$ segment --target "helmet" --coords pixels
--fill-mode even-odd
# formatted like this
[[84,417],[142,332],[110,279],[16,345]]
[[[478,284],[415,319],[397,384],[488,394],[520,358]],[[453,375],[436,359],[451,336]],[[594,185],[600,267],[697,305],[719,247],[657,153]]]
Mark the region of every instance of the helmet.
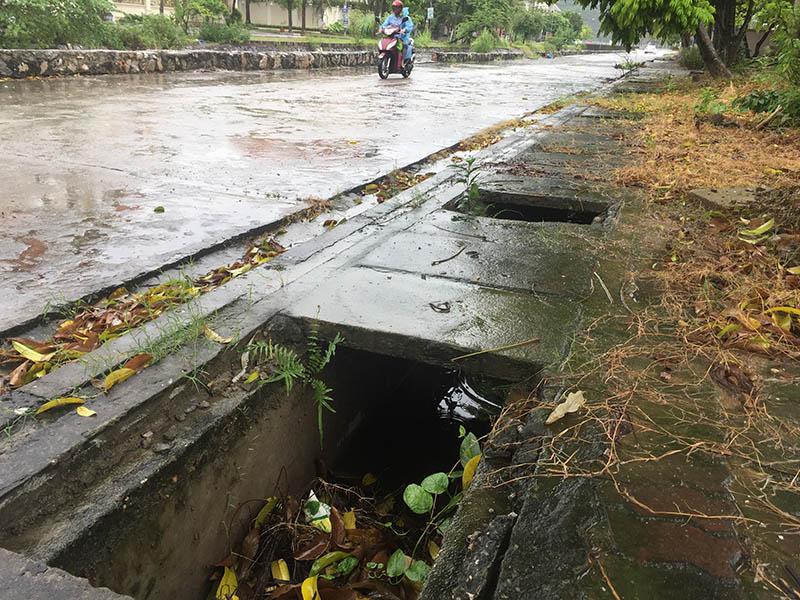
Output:
[[392,10],[395,15],[399,16],[401,13],[403,8],[403,4],[402,0],[394,0],[392,3]]

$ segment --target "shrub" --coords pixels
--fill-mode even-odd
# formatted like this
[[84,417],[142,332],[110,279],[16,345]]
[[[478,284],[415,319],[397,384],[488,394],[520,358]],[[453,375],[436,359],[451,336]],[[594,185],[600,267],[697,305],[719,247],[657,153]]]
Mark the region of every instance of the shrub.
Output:
[[242,44],[250,41],[250,33],[248,29],[242,25],[236,24],[229,25],[222,23],[206,22],[201,25],[198,35],[198,38],[208,42],[231,44]]
[[697,46],[689,46],[691,47],[681,49],[678,60],[681,65],[686,68],[692,70],[702,70],[704,67],[704,62]]
[[499,46],[499,40],[493,33],[488,30],[483,30],[477,38],[471,43],[470,47],[471,51],[481,53],[491,52]]
[[339,34],[344,32],[344,26],[341,21],[337,21],[330,24],[325,27],[325,31],[330,33]]
[[376,29],[376,22],[374,17],[371,13],[367,13],[359,11],[352,11],[350,14],[350,18],[349,33],[356,39],[370,38],[374,36]]
[[111,12],[111,4],[106,0],[82,0],[78,2],[71,0],[3,0],[0,4],[0,47],[11,48],[51,48],[68,44],[91,46],[97,45],[102,39],[105,29],[104,17]]
[[160,49],[181,47],[189,41],[180,28],[174,21],[164,15],[144,15],[138,16],[128,15],[116,23],[107,23],[103,39],[103,45],[110,48],[139,50],[144,49]]
[[780,90],[757,90],[735,99],[732,104],[734,108],[741,110],[748,110],[755,113],[771,113],[780,107],[779,113],[774,121],[777,125],[795,125],[800,124],[800,89],[795,88]]
[[422,32],[417,35],[413,35],[414,42],[415,46],[423,48],[424,47],[429,47],[435,44],[434,43],[430,30],[427,30]]

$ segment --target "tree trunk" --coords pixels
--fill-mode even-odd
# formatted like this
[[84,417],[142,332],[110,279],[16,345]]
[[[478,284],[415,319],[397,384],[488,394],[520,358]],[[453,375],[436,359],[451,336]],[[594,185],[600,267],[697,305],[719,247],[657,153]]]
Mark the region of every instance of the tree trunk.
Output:
[[758,41],[755,46],[753,53],[753,58],[757,58],[760,54],[761,48],[775,28],[775,25],[771,25],[768,29],[762,36]]
[[304,35],[306,31],[306,0],[301,0],[301,31]]
[[693,43],[692,36],[690,32],[685,32],[681,37],[681,47],[683,48],[687,48],[691,47]]
[[289,33],[292,33],[293,29],[293,0],[287,0],[288,22],[288,29]]
[[720,58],[715,49],[704,26],[699,24],[696,33],[696,40],[700,53],[709,72],[714,78],[732,78],[732,74]]
[[736,14],[736,0],[717,0],[715,4],[715,10],[713,34],[713,45],[719,57],[724,61],[726,65],[730,65],[735,62],[738,49],[735,44],[736,32],[735,24]]
[[250,0],[244,0],[245,2],[245,20],[246,24],[251,24],[250,2]]
[[164,0],[160,0],[159,3],[159,14],[163,15],[164,13],[165,8],[165,4]]

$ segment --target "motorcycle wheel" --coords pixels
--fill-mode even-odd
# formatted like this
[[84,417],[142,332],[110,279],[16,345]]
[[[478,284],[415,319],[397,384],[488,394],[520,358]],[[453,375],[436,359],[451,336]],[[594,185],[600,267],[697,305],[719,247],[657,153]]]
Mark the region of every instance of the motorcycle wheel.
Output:
[[377,68],[378,68],[378,74],[381,79],[387,79],[389,75],[391,62],[391,56],[388,52],[379,60]]
[[403,78],[408,78],[410,75],[413,68],[413,60],[408,62],[408,64],[404,66],[402,73]]

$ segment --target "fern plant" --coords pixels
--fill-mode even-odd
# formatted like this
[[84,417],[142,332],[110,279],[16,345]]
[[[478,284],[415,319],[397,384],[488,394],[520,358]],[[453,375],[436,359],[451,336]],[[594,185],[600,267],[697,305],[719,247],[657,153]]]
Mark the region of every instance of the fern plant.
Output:
[[344,340],[339,333],[324,346],[320,343],[318,327],[312,324],[307,345],[307,355],[305,365],[294,350],[275,343],[271,340],[254,342],[248,345],[246,349],[256,368],[245,381],[249,383],[258,382],[259,386],[269,383],[283,382],[288,395],[297,381],[310,388],[317,415],[317,422],[321,446],[322,446],[324,433],[323,423],[325,411],[335,412],[331,395],[332,390],[318,376],[335,356],[336,347]]

